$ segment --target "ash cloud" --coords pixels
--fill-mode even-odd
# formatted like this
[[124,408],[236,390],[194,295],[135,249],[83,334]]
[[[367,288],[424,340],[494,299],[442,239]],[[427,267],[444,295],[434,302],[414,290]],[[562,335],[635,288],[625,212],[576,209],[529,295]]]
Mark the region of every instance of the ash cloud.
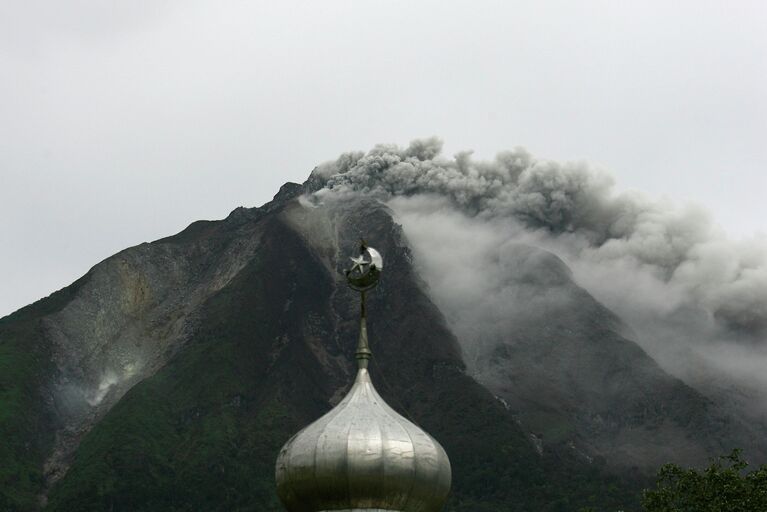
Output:
[[[379,145],[368,152],[348,153],[315,169],[312,175],[318,189],[313,195],[319,200],[351,193],[369,194],[387,202],[398,215],[429,282],[436,302],[461,318],[473,317],[477,297],[490,292],[475,265],[497,260],[504,244],[521,243],[543,248],[562,258],[573,271],[575,280],[627,322],[633,337],[669,370],[689,380],[703,379],[699,369],[709,367],[757,381],[759,389],[767,389],[767,378],[762,377],[754,361],[767,361],[767,240],[758,238],[742,241],[729,240],[702,208],[649,200],[636,193],[615,193],[613,177],[582,162],[559,163],[536,158],[522,148],[500,153],[493,161],[475,161],[467,151],[448,158],[441,156],[441,140],[434,138],[413,141],[409,146]],[[460,325],[469,333],[471,320]]]
[[767,325],[767,245],[764,240],[737,242],[729,240],[714,225],[706,212],[693,206],[679,209],[670,204],[649,201],[636,194],[614,194],[612,177],[583,163],[560,163],[537,159],[521,148],[499,154],[493,162],[474,162],[469,152],[460,153],[452,159],[440,158],[441,142],[434,138],[414,141],[406,148],[380,144],[366,154],[360,152],[344,154],[335,162],[319,167],[314,173],[326,178],[325,189],[339,191],[350,190],[377,195],[383,199],[429,195],[447,198],[452,206],[470,218],[485,220],[509,219],[519,223],[530,231],[560,242],[568,258],[577,257],[612,265],[619,262],[626,268],[642,271],[660,282],[671,285],[684,295],[673,300],[687,300],[709,312],[712,320],[743,334],[763,335]]

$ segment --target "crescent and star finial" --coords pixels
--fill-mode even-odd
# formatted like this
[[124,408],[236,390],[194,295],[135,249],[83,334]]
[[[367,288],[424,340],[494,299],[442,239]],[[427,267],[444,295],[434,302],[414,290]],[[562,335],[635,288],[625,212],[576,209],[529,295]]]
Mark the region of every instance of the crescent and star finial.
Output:
[[359,252],[358,256],[350,258],[353,264],[350,269],[345,271],[348,284],[353,289],[360,292],[364,292],[373,288],[377,285],[383,266],[383,259],[379,252],[373,248],[368,246],[364,240],[361,240]]
[[354,290],[360,292],[361,299],[360,306],[360,330],[358,344],[355,354],[359,369],[366,369],[372,354],[368,344],[366,321],[366,292],[373,289],[378,283],[383,265],[382,257],[379,252],[368,246],[365,241],[361,240],[358,256],[350,258],[353,263],[351,269],[345,271],[348,285]]

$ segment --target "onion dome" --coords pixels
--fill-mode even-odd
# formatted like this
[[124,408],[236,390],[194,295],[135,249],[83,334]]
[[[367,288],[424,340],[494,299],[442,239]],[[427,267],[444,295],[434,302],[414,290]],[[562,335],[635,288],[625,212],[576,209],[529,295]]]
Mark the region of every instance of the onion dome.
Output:
[[336,407],[292,437],[283,447],[276,462],[277,493],[289,512],[361,511],[437,512],[442,509],[450,488],[451,469],[448,457],[439,443],[417,426],[393,410],[375,390],[368,371],[368,362],[372,355],[368,345],[365,306],[365,292],[375,287],[382,268],[382,260],[377,251],[362,244],[360,258],[352,258],[356,266],[346,273],[350,286],[361,292],[362,308],[359,340],[356,355],[358,371],[350,391]]

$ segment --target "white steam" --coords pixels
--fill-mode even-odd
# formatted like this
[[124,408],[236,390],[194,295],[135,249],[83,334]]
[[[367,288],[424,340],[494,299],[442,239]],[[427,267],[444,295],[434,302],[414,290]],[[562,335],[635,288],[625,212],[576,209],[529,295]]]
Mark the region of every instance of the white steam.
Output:
[[98,387],[90,392],[86,400],[90,406],[94,407],[100,404],[109,392],[111,388],[119,382],[118,375],[110,371],[104,374],[101,378]]

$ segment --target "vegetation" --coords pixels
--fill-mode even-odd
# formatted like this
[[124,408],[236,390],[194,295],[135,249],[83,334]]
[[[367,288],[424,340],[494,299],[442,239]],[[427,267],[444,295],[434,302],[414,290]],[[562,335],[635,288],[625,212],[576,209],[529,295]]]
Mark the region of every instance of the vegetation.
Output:
[[703,470],[685,469],[673,464],[664,465],[659,471],[656,488],[644,492],[642,502],[645,512],[752,512],[767,511],[767,465],[763,465],[757,469],[750,472],[745,471],[748,465],[742,458],[740,450],[735,449],[730,455],[721,457]]
[[0,512],[35,510],[43,480],[42,468],[44,459],[53,442],[53,435],[41,390],[46,375],[51,373],[51,359],[48,347],[42,343],[44,326],[40,322],[41,316],[54,313],[62,308],[88,279],[87,275],[71,286],[5,317],[0,319]]

